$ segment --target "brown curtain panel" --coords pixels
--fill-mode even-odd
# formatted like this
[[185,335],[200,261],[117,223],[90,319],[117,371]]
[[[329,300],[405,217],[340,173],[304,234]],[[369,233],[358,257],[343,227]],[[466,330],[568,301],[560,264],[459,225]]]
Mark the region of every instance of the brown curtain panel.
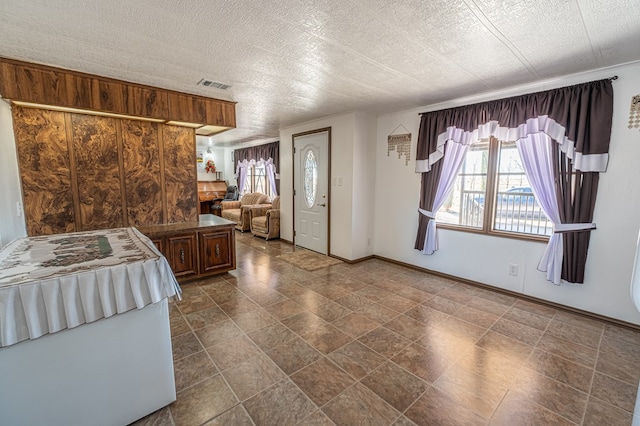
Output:
[[[428,211],[432,210],[434,203],[437,189],[441,175],[443,162],[439,161],[432,165],[429,173],[422,173],[421,179],[420,208]],[[424,247],[426,236],[426,232],[429,221],[433,219],[419,213],[418,218],[418,230],[415,242],[414,248],[418,250],[422,251]],[[434,133],[432,128],[436,123],[432,120],[423,120],[420,127],[418,139],[418,150],[421,150],[421,137]],[[426,145],[423,143],[423,150]]]
[[265,144],[246,148],[234,150],[234,171],[235,171],[238,163],[247,160],[253,160],[257,161],[261,159],[265,160],[272,159],[276,171],[279,171],[279,141],[271,143]]
[[[547,91],[421,114],[421,124],[418,138],[416,172],[423,172],[420,207],[430,211],[441,172],[437,166],[444,155],[444,148],[448,140],[464,143],[474,143],[472,132],[488,123],[494,123],[494,128],[499,128],[493,136],[507,135],[514,140],[525,138],[528,134],[544,132],[558,143],[557,161],[555,165],[557,176],[557,195],[562,223],[586,223],[592,221],[597,191],[599,172],[606,171],[612,121],[613,103],[613,89],[610,78]],[[583,283],[590,231],[567,232],[563,237],[564,254],[562,279],[574,283]],[[428,219],[419,214],[419,226],[415,249],[422,249]]]
[[[558,149],[555,153],[554,169],[556,173],[557,179],[556,191],[558,202],[560,218],[562,223],[585,223],[592,222],[599,180],[599,172],[583,172],[574,170],[572,163],[563,152]],[[591,230],[563,233],[563,260],[561,278],[572,283],[583,283]]]

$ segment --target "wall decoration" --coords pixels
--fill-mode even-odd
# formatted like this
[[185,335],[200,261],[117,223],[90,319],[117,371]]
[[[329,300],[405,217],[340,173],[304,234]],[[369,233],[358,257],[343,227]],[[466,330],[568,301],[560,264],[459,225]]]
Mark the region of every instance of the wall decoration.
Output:
[[[405,157],[405,166],[409,164],[410,159],[411,145],[411,133],[400,123],[388,136],[388,150],[387,155],[389,156],[391,151],[395,150],[398,154],[399,159],[403,154]],[[400,128],[404,129],[406,133],[398,134],[393,134]]]
[[629,129],[634,128],[640,128],[640,94],[633,97],[631,103],[630,110],[629,125]]
[[197,173],[198,172],[202,173],[205,171],[204,158],[204,152],[200,150],[196,151]]
[[208,173],[216,173],[217,171],[215,163],[213,160],[207,160],[205,167],[205,172]]

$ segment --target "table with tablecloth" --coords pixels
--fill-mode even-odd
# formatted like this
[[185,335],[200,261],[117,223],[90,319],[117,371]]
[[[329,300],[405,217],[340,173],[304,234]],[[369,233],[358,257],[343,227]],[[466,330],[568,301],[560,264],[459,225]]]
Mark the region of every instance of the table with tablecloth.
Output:
[[88,421],[92,424],[109,424],[132,421],[174,400],[175,392],[168,313],[168,298],[180,296],[180,288],[167,262],[150,240],[133,227],[23,238],[6,245],[0,253],[0,423],[25,424],[42,421],[49,425]]

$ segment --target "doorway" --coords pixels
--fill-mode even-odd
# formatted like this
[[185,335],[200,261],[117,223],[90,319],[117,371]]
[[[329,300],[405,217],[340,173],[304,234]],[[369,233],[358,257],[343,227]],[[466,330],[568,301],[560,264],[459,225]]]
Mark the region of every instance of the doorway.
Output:
[[325,255],[329,254],[329,212],[330,204],[329,189],[330,159],[329,154],[330,150],[331,132],[330,127],[293,135],[294,173],[294,244]]

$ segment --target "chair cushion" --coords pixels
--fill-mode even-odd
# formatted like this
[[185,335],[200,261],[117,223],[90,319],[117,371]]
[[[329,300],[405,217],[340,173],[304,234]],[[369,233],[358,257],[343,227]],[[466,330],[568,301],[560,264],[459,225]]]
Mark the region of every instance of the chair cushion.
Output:
[[267,203],[269,202],[269,198],[265,194],[257,193],[250,193],[243,196],[240,201],[242,206],[247,205],[262,204]]
[[261,216],[257,217],[254,217],[251,224],[252,230],[256,230],[260,232],[267,233],[268,231],[267,220],[266,216]]
[[233,221],[236,223],[240,223],[241,217],[241,209],[223,209],[222,212],[222,217],[229,220]]
[[280,207],[280,196],[276,196],[272,201],[272,209],[279,209]]

